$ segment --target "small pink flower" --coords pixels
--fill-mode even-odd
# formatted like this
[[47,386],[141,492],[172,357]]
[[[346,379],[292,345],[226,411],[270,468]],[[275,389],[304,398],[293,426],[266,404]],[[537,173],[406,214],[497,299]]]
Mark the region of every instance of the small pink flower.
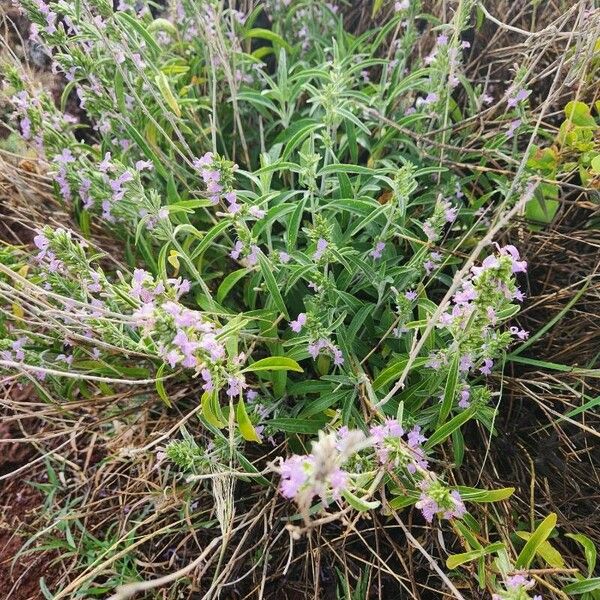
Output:
[[296,320],[290,322],[290,327],[294,332],[299,333],[304,325],[306,324],[307,318],[306,314],[304,313],[299,313]]

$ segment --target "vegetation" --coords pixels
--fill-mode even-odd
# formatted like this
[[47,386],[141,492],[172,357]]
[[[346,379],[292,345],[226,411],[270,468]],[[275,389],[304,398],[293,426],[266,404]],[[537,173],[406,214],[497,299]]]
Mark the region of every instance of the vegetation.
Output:
[[[297,597],[491,598],[497,600],[600,597],[596,563],[597,523],[582,527],[536,493],[536,470],[507,476],[498,460],[512,419],[521,445],[552,430],[567,438],[568,451],[591,467],[586,485],[597,489],[597,341],[586,334],[573,360],[535,352],[576,308],[588,316],[598,309],[598,190],[600,175],[598,76],[600,13],[584,1],[552,7],[535,2],[494,3],[460,0],[441,7],[416,0],[331,4],[308,0],[226,3],[209,0],[157,3],[21,0],[29,37],[19,46],[45,58],[61,83],[59,94],[10,50],[3,53],[5,136],[2,159],[15,170],[13,200],[2,203],[9,223],[0,254],[0,363],[6,423],[19,423],[18,439],[35,447],[36,458],[2,477],[23,473],[42,494],[45,510],[19,553],[51,553],[57,576],[38,580],[46,598]],[[570,266],[567,301],[550,315],[530,316],[546,297],[536,289],[536,239],[561,239],[560,226],[567,217],[581,229],[579,267]],[[527,392],[536,398],[531,422],[519,415],[511,388],[527,368]],[[569,398],[566,409],[538,398],[547,393]]]

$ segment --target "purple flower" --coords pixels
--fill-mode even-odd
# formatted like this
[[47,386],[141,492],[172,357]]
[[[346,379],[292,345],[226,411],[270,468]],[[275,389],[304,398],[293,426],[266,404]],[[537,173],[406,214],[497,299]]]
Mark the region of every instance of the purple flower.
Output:
[[437,38],[436,42],[438,46],[443,46],[447,44],[448,40],[448,36],[445,34],[440,34]]
[[214,390],[214,385],[210,371],[206,368],[201,370],[201,376],[204,382],[202,387],[204,391],[209,392]]
[[507,588],[512,589],[520,587],[527,589],[529,589],[534,586],[535,582],[531,579],[528,579],[526,571],[517,571],[514,575],[508,576],[505,582]]
[[519,128],[522,123],[522,119],[518,119],[511,121],[508,125],[506,135],[509,139],[513,138],[515,131]]
[[295,333],[299,333],[304,325],[306,324],[307,318],[305,313],[299,313],[296,320],[290,322],[290,327]]
[[256,219],[260,219],[264,217],[266,213],[266,211],[256,206],[250,206],[249,211],[250,215],[254,217]]
[[50,243],[46,236],[40,231],[33,239],[34,243],[40,251],[37,258],[43,258],[47,251]]
[[206,334],[200,342],[200,347],[209,353],[213,361],[217,361],[222,359],[225,355],[225,351],[223,347],[216,339],[213,334]]
[[427,237],[429,241],[435,241],[438,236],[436,229],[433,227],[432,223],[428,220],[423,223],[423,230]]
[[153,165],[152,161],[148,160],[144,161],[145,160],[139,160],[135,162],[135,167],[138,172],[140,172],[144,170],[151,170],[153,169]]
[[417,292],[413,290],[409,290],[404,293],[406,300],[412,301],[416,300],[418,296]]
[[244,248],[244,243],[239,240],[235,243],[234,247],[230,253],[230,257],[234,259],[234,260],[238,260],[240,256],[240,255]]
[[31,137],[31,122],[29,118],[28,117],[24,117],[20,122],[21,131],[22,133],[22,137],[26,140],[30,139]]
[[193,158],[193,165],[197,170],[202,171],[206,167],[211,165],[213,161],[213,152],[207,152],[200,158]]
[[106,152],[103,159],[98,165],[98,170],[101,172],[105,173],[112,169],[113,166],[111,160],[111,154],[110,152]]
[[228,389],[227,387],[226,394],[231,398],[238,397],[247,386],[243,377],[243,376],[235,377],[237,376],[229,376],[227,379]]
[[287,252],[283,251],[280,251],[279,254],[279,261],[284,264],[287,264],[290,260],[291,257],[290,256]]
[[519,328],[515,326],[511,326],[509,329],[510,333],[515,336],[522,340],[526,340],[529,336],[529,332],[525,330]]
[[521,87],[515,94],[513,89],[511,92],[507,101],[507,105],[510,109],[516,107],[518,103],[523,101],[527,99],[531,92]]
[[247,261],[250,266],[253,266],[257,264],[259,256],[260,248],[256,245],[251,245],[250,248],[250,252],[247,257]]
[[183,357],[176,350],[172,349],[164,355],[164,358],[171,368],[174,368],[177,364]]
[[91,293],[97,293],[101,291],[102,287],[100,283],[100,275],[94,271],[90,271],[91,283],[86,283],[86,289]]
[[447,223],[451,223],[455,221],[458,214],[458,208],[452,206],[450,202],[446,202],[443,206],[444,210],[444,217]]
[[460,391],[459,396],[459,401],[458,406],[463,409],[469,408],[470,404],[470,392],[468,388],[465,388]]
[[425,98],[423,102],[423,104],[428,105],[432,104],[438,101],[438,95],[434,92],[430,92]]
[[283,496],[287,498],[292,498],[296,497],[301,487],[308,481],[309,469],[311,466],[311,458],[307,456],[294,455],[282,462],[281,469],[281,479],[280,490]]
[[491,374],[491,370],[493,366],[493,360],[489,358],[485,358],[483,362],[483,366],[479,369],[481,373],[485,375],[489,375]]
[[527,268],[527,261],[520,261],[520,255],[517,249],[514,245],[504,245],[504,247],[498,248],[501,255],[505,256],[509,256],[512,260],[512,272],[515,273],[522,272],[526,272]]
[[459,370],[462,372],[467,372],[474,367],[472,358],[469,354],[465,354],[460,357],[459,364]]
[[320,260],[325,252],[328,246],[328,242],[324,238],[320,238],[317,242],[317,247],[315,252],[313,255],[313,259],[316,260]]
[[376,260],[381,258],[382,257],[382,253],[385,247],[385,243],[381,241],[377,242],[373,250],[369,253],[372,258]]

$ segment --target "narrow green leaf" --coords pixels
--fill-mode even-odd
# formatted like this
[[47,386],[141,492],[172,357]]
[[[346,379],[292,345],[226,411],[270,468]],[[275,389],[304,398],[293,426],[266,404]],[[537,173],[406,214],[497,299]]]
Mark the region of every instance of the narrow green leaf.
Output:
[[260,442],[261,441],[253,426],[247,413],[243,399],[240,399],[236,408],[236,416],[239,429],[243,438],[248,441]]
[[454,569],[461,565],[504,548],[504,543],[498,542],[483,548],[477,549],[462,553],[449,556],[446,561],[446,565],[448,569]]
[[348,503],[351,506],[356,510],[363,512],[375,509],[380,506],[380,502],[376,500],[374,501],[369,501],[358,497],[351,492],[347,490],[343,490],[342,494],[344,498]]
[[600,577],[582,580],[571,584],[564,587],[562,591],[567,594],[571,594],[578,595],[594,591],[600,589]]
[[208,249],[215,239],[231,225],[231,221],[227,220],[223,220],[215,225],[208,231],[205,233],[200,242],[196,247],[191,256],[192,260],[196,260],[198,258]]
[[238,270],[234,271],[224,278],[217,291],[216,298],[217,302],[220,303],[225,299],[231,290],[245,275],[249,273],[249,269],[243,268]]
[[573,539],[583,547],[586,559],[589,577],[593,574],[596,567],[597,555],[597,549],[591,539],[583,534],[571,534],[567,533],[566,537]]
[[166,392],[164,385],[163,379],[163,375],[165,368],[164,362],[159,368],[156,375],[155,387],[159,396],[168,407],[172,407],[172,404]]
[[160,92],[163,98],[167,104],[171,109],[176,116],[181,117],[181,110],[177,101],[172,91],[170,86],[169,81],[166,76],[163,72],[159,72],[155,77],[155,81]]
[[287,357],[279,356],[274,356],[259,360],[250,365],[242,370],[241,373],[263,371],[275,371],[286,370],[298,372],[303,372],[303,370],[297,362]]
[[504,500],[510,497],[515,491],[515,487],[504,488],[493,490],[485,490],[463,486],[458,486],[458,490],[463,500],[480,503],[496,502]]
[[554,512],[547,516],[537,528],[520,553],[515,564],[517,569],[528,569],[540,545],[543,542],[547,539],[555,527],[557,520],[557,516]]
[[259,257],[260,268],[271,299],[280,312],[289,320],[289,315],[282,296],[279,290],[279,287],[272,271],[272,268],[267,258],[261,253]]
[[307,419],[282,417],[280,418],[271,419],[268,423],[269,428],[279,431],[288,433],[307,434],[315,434],[324,427],[327,421],[326,419]]
[[244,37],[247,38],[256,38],[271,41],[274,45],[278,45],[284,48],[289,52],[292,52],[292,48],[281,36],[274,32],[270,30],[261,28],[254,28],[245,32]]
[[436,430],[427,441],[425,445],[426,449],[430,449],[442,442],[452,434],[455,430],[459,428],[472,418],[475,414],[476,410],[474,406],[472,406],[464,410],[449,421],[436,429]]
[[[564,568],[565,564],[564,560],[560,552],[553,547],[548,541],[541,542],[537,549],[537,553],[550,567],[557,568]],[[531,538],[533,534],[523,531],[515,531],[516,535],[527,542]]]
[[207,392],[203,393],[201,400],[202,414],[203,416],[209,424],[218,429],[225,427],[226,423],[221,412],[220,407],[218,404],[218,397],[217,393],[213,391],[214,392]]

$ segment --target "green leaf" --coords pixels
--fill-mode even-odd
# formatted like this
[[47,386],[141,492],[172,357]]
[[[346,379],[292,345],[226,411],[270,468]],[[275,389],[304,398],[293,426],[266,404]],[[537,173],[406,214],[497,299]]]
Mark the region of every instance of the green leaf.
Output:
[[[133,139],[146,156],[148,158],[152,161],[157,172],[166,179],[168,174],[162,162],[141,134],[131,125],[125,122],[123,124],[129,137]],[[125,13],[117,13],[121,15]]]
[[351,506],[358,511],[363,512],[375,509],[380,506],[380,502],[376,500],[374,501],[369,501],[358,497],[351,492],[347,490],[343,490],[342,495],[347,502]]
[[430,449],[442,442],[452,434],[455,430],[459,428],[472,418],[475,415],[476,409],[472,404],[472,406],[464,410],[442,426],[438,427],[434,433],[430,437],[425,444],[425,448]]
[[591,114],[590,107],[582,101],[569,101],[565,107],[564,111],[567,118],[570,121],[575,125],[582,127],[587,127],[596,128],[596,123],[594,118]]
[[260,269],[271,298],[273,302],[280,312],[289,320],[289,315],[282,296],[279,290],[279,287],[273,274],[271,265],[266,257],[261,253],[259,256]]
[[547,539],[555,527],[557,520],[557,516],[555,513],[551,513],[546,517],[531,536],[520,553],[515,564],[517,569],[528,569],[538,550],[539,546]]
[[[373,382],[373,390],[376,391],[388,384],[399,379],[406,366],[408,361],[408,357],[403,357],[396,359],[387,367],[380,372]],[[427,358],[422,357],[416,359],[413,363],[414,368],[418,368],[427,362]]]
[[[548,541],[544,541],[538,546],[537,553],[550,567],[559,568],[563,568],[565,564],[563,557]],[[531,533],[523,531],[515,531],[516,535],[523,540],[528,541],[532,537]]]
[[[215,225],[203,235],[201,240],[191,255],[192,260],[195,260],[199,257],[209,248],[213,241],[231,225],[231,221],[227,220],[223,220]],[[197,235],[201,235],[199,231]]]
[[373,2],[372,13],[371,17],[373,18],[377,16],[383,5],[383,0],[374,0]]
[[316,434],[319,430],[323,428],[327,421],[326,419],[312,419],[290,418],[283,417],[271,419],[268,423],[269,428],[282,432],[302,434]]
[[167,104],[173,112],[177,117],[181,117],[181,110],[177,101],[170,87],[169,81],[166,76],[163,72],[159,72],[155,77],[155,81],[163,98]]
[[203,393],[201,399],[202,415],[209,424],[219,429],[225,427],[226,423],[221,411],[218,401],[218,395],[215,391]]
[[270,30],[261,28],[254,28],[245,32],[244,37],[247,38],[256,38],[271,41],[274,45],[278,45],[284,48],[289,52],[292,52],[292,48],[281,36],[274,32]]
[[156,375],[155,387],[159,396],[165,403],[168,407],[172,407],[172,404],[167,394],[164,386],[163,377],[164,370],[166,365],[163,363],[159,368]]
[[497,542],[486,547],[473,550],[463,553],[452,555],[449,556],[446,561],[446,565],[448,569],[454,569],[461,565],[489,554],[495,552],[504,548],[504,543],[501,542]]
[[588,571],[588,576],[591,576],[595,570],[597,558],[597,549],[591,539],[582,534],[566,534],[566,537],[573,539],[583,547],[586,559]]
[[457,353],[452,361],[448,372],[448,376],[445,385],[443,398],[438,417],[438,426],[445,422],[451,411],[454,400],[456,396],[456,389],[458,380],[459,366],[459,357]]
[[594,591],[600,589],[600,577],[582,580],[571,584],[564,587],[562,591],[567,594],[571,594],[578,595]]
[[303,372],[303,370],[297,362],[287,357],[279,356],[274,356],[258,360],[241,371],[241,373],[263,371],[275,371],[286,370],[298,372]]
[[243,438],[248,441],[260,442],[261,441],[253,426],[247,413],[243,399],[240,399],[236,408],[236,416],[239,429]]
[[510,497],[515,491],[515,487],[504,488],[493,490],[485,490],[463,486],[458,486],[458,490],[463,500],[480,503],[496,502],[504,500]]
[[144,27],[141,21],[137,20],[127,13],[120,11],[114,13],[115,18],[123,23],[120,24],[124,25],[126,30],[133,29],[143,38],[152,52],[157,55],[161,53],[161,49],[160,48],[152,36]]
[[224,278],[217,291],[216,298],[217,302],[220,303],[225,299],[231,290],[238,282],[241,279],[247,274],[249,273],[249,269],[243,268],[238,270],[234,271]]

